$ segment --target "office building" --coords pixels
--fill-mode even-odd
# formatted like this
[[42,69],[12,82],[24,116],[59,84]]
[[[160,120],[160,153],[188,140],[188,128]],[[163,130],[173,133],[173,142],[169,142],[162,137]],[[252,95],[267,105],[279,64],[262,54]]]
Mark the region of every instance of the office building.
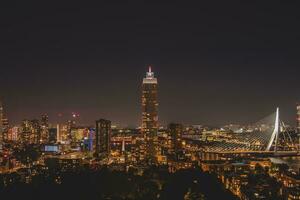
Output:
[[170,149],[173,154],[174,153],[178,152],[182,147],[182,141],[183,125],[181,124],[180,124],[173,123],[169,124],[170,144],[171,142]]
[[158,85],[157,78],[154,77],[154,73],[151,71],[151,67],[149,67],[149,71],[146,74],[146,78],[143,79],[142,90],[142,133],[149,137],[152,137],[157,135],[158,125],[158,107],[157,90]]
[[1,100],[0,102],[0,151],[2,151],[3,143],[3,106]]
[[41,122],[41,130],[40,139],[40,143],[44,144],[49,142],[49,128],[48,115],[44,114],[46,115],[42,115]]
[[20,137],[21,143],[26,144],[32,143],[31,142],[31,128],[30,121],[28,120],[23,120],[21,126],[21,135]]
[[300,133],[300,104],[297,104],[296,110],[297,108],[297,113],[296,124],[297,132]]
[[30,143],[34,143],[35,144],[40,143],[41,139],[41,128],[39,120],[35,119],[33,120],[31,120],[29,126],[30,124],[30,132],[31,130],[30,139]]
[[158,83],[157,78],[154,77],[154,71],[153,73],[150,66],[149,70],[146,74],[146,78],[143,79],[142,88],[142,123],[141,130],[146,142],[146,147],[147,157],[151,159],[152,160],[154,160],[157,154],[157,142],[158,120]]
[[105,158],[109,157],[110,153],[110,148],[111,130],[111,121],[103,119],[99,119],[101,120],[96,121],[96,133],[95,131],[96,137],[96,149],[95,153],[96,157]]

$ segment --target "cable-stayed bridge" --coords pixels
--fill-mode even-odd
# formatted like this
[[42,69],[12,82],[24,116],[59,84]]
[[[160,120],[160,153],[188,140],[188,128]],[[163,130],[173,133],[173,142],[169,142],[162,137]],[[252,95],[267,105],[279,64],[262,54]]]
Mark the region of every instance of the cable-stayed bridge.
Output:
[[300,156],[299,149],[299,145],[292,138],[290,134],[289,128],[285,126],[284,122],[280,121],[280,115],[279,108],[277,108],[276,112],[251,125],[245,130],[235,134],[233,136],[230,140],[219,141],[210,143],[204,147],[203,151],[206,152],[227,154],[253,154],[255,155],[262,154],[270,156]]

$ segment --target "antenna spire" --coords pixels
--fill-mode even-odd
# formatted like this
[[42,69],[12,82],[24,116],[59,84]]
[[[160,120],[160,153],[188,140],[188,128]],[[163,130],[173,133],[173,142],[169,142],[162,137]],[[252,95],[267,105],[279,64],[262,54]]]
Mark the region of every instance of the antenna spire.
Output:
[[152,67],[153,66],[149,65],[148,70],[146,73],[146,78],[149,79],[153,79],[154,77],[154,72],[152,72]]

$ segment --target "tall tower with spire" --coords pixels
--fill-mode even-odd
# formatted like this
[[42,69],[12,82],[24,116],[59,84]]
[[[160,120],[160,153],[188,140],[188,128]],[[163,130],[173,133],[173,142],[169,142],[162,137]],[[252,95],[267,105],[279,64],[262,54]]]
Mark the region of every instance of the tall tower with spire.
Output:
[[152,70],[151,66],[149,66],[149,70],[146,74],[146,76],[143,80],[142,89],[142,124],[141,129],[147,143],[147,154],[151,157],[155,157],[156,153],[155,141],[157,137],[158,125],[158,82],[156,77],[155,79],[154,72],[153,73]]

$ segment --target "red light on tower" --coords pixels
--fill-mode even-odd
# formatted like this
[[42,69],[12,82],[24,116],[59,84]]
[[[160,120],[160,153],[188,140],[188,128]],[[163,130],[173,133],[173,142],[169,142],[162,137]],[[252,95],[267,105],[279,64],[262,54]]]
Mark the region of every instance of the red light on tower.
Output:
[[73,118],[78,118],[80,115],[77,113],[73,112],[72,115]]

